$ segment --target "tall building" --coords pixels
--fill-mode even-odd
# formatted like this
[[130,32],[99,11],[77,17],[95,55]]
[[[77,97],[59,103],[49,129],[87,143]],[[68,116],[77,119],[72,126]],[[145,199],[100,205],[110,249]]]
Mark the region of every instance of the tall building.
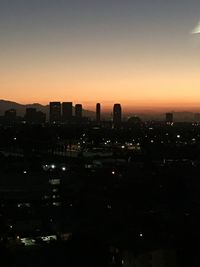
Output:
[[63,122],[68,122],[72,120],[72,102],[63,102],[62,105],[62,118]]
[[169,124],[173,124],[173,113],[166,113],[166,123]]
[[96,121],[99,122],[101,121],[101,105],[102,104],[98,103],[96,105]]
[[119,104],[114,104],[113,111],[113,123],[114,127],[119,127],[121,125],[122,119],[122,112],[121,105]]
[[75,115],[76,119],[81,119],[82,117],[82,104],[76,104],[75,107]]
[[61,103],[59,102],[50,102],[50,114],[49,112],[50,119],[50,123],[56,123],[61,122]]

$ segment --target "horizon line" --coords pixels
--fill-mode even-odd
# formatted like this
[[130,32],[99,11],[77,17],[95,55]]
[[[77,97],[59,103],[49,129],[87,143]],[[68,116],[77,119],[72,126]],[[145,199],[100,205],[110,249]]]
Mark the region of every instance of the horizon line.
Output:
[[[124,105],[118,101],[114,102],[113,100],[112,102],[113,104],[109,105],[102,104],[99,100],[99,102],[95,102],[94,105],[88,105],[83,106],[83,109],[87,111],[95,112],[96,110],[96,104],[99,103],[103,106],[104,111],[102,111],[102,114],[112,113],[112,110],[114,104],[116,104],[117,103],[121,104],[123,111],[124,114],[127,114],[135,112],[138,113],[144,113],[148,112],[155,113],[163,113],[169,112],[174,113],[178,112],[178,113],[182,112],[183,113],[191,112],[193,113],[198,112],[196,113],[200,112],[200,105],[196,106],[182,106],[184,107],[178,106],[170,106],[166,105],[162,106],[152,106],[136,105],[136,106],[131,108],[130,105]],[[31,105],[40,105],[44,107],[48,107],[50,102],[60,102],[61,104],[64,102],[72,102],[72,104],[77,104],[72,101],[49,101],[48,104],[41,103],[37,102],[30,103],[18,102],[12,100],[4,99],[0,99],[0,101],[9,102],[17,104],[26,106]],[[78,103],[81,104],[80,100]]]

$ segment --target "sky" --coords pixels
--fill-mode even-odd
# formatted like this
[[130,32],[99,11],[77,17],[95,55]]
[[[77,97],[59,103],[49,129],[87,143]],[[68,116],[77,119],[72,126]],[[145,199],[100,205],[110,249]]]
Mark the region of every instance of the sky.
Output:
[[200,19],[200,1],[195,0],[81,0],[0,0],[0,99],[5,99],[23,103],[38,103],[46,104],[50,101],[72,101],[76,103],[82,103],[84,107],[93,109],[96,102],[101,102],[105,109],[116,103],[120,102],[126,110],[158,108],[171,109],[200,109],[200,35],[197,30]]

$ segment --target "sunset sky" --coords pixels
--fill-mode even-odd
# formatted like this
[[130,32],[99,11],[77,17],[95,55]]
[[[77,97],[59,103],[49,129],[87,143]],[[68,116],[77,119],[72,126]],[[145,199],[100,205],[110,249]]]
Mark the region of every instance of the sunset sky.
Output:
[[157,108],[190,109],[200,107],[200,34],[191,34],[200,21],[200,0],[195,0],[0,0],[0,99],[7,99],[22,103],[28,103],[39,102],[46,105],[49,101],[70,101],[82,103],[86,108],[93,108],[96,102],[101,102],[107,108],[115,102],[121,102],[127,110],[137,108]]

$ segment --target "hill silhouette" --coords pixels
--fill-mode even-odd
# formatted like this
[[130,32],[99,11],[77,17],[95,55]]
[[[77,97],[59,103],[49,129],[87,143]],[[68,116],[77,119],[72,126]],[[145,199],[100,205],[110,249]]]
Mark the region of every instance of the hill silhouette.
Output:
[[[38,103],[28,104],[22,104],[15,102],[7,100],[0,99],[0,115],[2,116],[6,110],[12,109],[16,109],[18,117],[19,116],[24,116],[27,107],[28,108],[35,108],[39,111],[41,111],[45,113],[48,117],[49,111],[49,105],[42,105]],[[94,112],[83,109],[83,116],[89,117],[93,117],[95,114]],[[74,111],[74,106],[73,108],[73,113]]]

